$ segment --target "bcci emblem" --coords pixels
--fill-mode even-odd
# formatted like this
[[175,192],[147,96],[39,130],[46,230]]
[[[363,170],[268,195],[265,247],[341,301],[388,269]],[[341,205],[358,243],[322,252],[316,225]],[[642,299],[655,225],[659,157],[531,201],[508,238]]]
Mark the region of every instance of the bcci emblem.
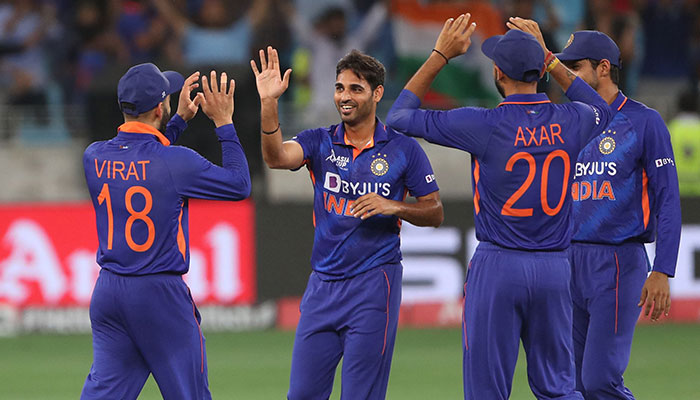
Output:
[[565,46],[564,45],[564,49],[568,48],[572,43],[574,39],[574,36],[575,35],[571,34]]
[[613,152],[614,150],[616,145],[615,140],[611,137],[606,137],[600,142],[599,146],[599,150],[602,154],[607,155]]
[[373,174],[377,176],[382,176],[386,174],[388,172],[389,166],[388,162],[385,159],[381,158],[376,158],[376,159],[372,161],[370,168]]

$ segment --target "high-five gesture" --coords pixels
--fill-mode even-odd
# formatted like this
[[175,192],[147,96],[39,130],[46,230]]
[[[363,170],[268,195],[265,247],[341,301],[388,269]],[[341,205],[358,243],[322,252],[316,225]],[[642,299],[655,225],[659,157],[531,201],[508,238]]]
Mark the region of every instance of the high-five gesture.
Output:
[[177,111],[177,114],[185,121],[192,119],[196,114],[203,99],[203,93],[198,93],[193,100],[191,97],[191,92],[199,86],[200,71],[196,71],[186,79],[180,92]]
[[549,52],[544,41],[541,31],[537,22],[533,20],[520,18],[521,17],[510,17],[508,22],[506,22],[507,28],[512,29],[521,30],[534,36],[540,44],[546,54]]
[[291,69],[286,70],[283,78],[281,75],[279,58],[277,50],[268,45],[267,50],[267,59],[264,50],[259,50],[261,70],[258,70],[255,60],[251,60],[250,64],[256,79],[256,84],[261,100],[270,99],[277,99],[285,92],[289,85]]
[[435,45],[435,50],[448,59],[450,59],[465,53],[471,45],[471,36],[476,28],[476,23],[469,23],[471,15],[468,13],[460,15],[457,19],[449,18],[445,23]]
[[217,76],[216,71],[212,70],[210,74],[211,86],[206,76],[202,76],[202,86],[203,96],[201,103],[203,112],[215,123],[216,127],[232,123],[232,118],[234,110],[234,100],[235,82],[232,78],[229,85],[228,85],[226,72],[222,72],[220,78],[220,83],[217,83]]

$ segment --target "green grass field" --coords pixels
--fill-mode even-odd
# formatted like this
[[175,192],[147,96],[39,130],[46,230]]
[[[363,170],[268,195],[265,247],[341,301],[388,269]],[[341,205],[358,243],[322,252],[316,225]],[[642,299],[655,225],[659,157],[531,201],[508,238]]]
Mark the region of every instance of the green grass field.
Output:
[[[91,363],[91,341],[88,335],[70,336],[31,335],[12,338],[0,338],[0,376],[2,380],[0,399],[77,399]],[[240,333],[210,333],[207,337],[211,391],[215,399],[284,399],[286,393],[293,338],[293,332],[264,331]],[[640,325],[637,329],[630,366],[625,376],[627,384],[639,399],[684,400],[700,400],[700,325],[666,325]],[[460,330],[422,330],[404,329],[399,331],[387,399],[460,399],[462,395]],[[533,399],[527,384],[524,358],[521,353],[514,381],[512,399]],[[160,395],[154,382],[150,378],[140,399],[159,399]],[[331,399],[339,399],[339,383],[337,382]]]

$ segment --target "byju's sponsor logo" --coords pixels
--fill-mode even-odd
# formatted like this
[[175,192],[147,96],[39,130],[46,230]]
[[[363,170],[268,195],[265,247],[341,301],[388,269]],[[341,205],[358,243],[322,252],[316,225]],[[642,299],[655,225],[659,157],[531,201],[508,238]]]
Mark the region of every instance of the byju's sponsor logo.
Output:
[[426,183],[431,183],[435,181],[435,176],[434,174],[430,174],[425,176]]
[[656,167],[659,168],[669,164],[675,166],[675,163],[673,159],[671,158],[659,158],[661,159],[656,159],[655,162]]
[[349,182],[341,179],[340,175],[326,171],[326,175],[324,181],[324,188],[329,191],[335,193],[341,193],[355,197],[364,195],[371,192],[379,194],[385,197],[389,196],[391,192],[391,184],[387,182]]

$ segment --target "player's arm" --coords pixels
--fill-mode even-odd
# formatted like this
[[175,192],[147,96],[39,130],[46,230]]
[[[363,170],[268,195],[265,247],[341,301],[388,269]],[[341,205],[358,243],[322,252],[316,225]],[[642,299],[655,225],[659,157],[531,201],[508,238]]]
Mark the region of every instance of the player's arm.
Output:
[[222,148],[222,167],[216,166],[190,150],[186,149],[174,154],[179,155],[181,159],[175,160],[179,166],[170,165],[175,172],[173,178],[176,182],[176,187],[179,193],[188,197],[224,200],[239,200],[249,196],[251,187],[250,176],[247,160],[232,122],[234,107],[233,97],[235,89],[235,81],[231,80],[229,85],[226,73],[222,71],[219,83],[215,71],[211,71],[210,79],[211,86],[206,76],[202,76],[202,93],[199,101],[203,111],[214,123],[216,127],[216,133]]
[[485,110],[476,108],[463,108],[446,111],[424,110],[419,108],[422,100],[439,71],[446,65],[446,60],[465,53],[471,43],[470,37],[476,27],[475,23],[469,23],[470,14],[459,16],[455,21],[451,18],[447,20],[436,42],[435,49],[417,72],[409,81],[394,103],[387,116],[387,125],[410,136],[425,138],[430,142],[467,151],[479,155],[484,151],[491,130],[485,119]]
[[417,197],[417,202],[413,203],[402,201],[390,200],[376,193],[370,193],[360,197],[353,204],[351,211],[354,217],[364,220],[373,216],[382,214],[386,216],[393,215],[405,220],[414,225],[421,226],[432,226],[437,227],[443,222],[443,207],[439,196],[439,192],[436,191],[427,195]]
[[196,71],[185,80],[178,99],[178,107],[176,113],[170,120],[166,126],[165,133],[166,138],[172,143],[176,142],[187,126],[187,122],[195,116],[199,108],[199,105],[202,99],[202,95],[197,95],[193,100],[190,93],[199,86],[200,72]]
[[654,111],[648,110],[652,115],[646,120],[646,126],[638,130],[644,132],[643,149],[643,158],[644,168],[648,178],[648,188],[651,199],[648,204],[653,205],[649,218],[657,218],[656,251],[652,272],[647,279],[642,289],[639,305],[643,307],[643,315],[651,315],[651,320],[658,320],[662,313],[668,315],[670,308],[670,291],[668,278],[674,276],[678,254],[682,226],[680,207],[680,198],[677,173],[669,133],[661,117]]
[[426,154],[414,139],[405,138],[405,148],[404,153],[407,158],[407,164],[403,177],[407,189],[418,201],[414,203],[391,200],[374,193],[370,193],[359,198],[352,204],[351,211],[354,216],[364,219],[380,214],[385,215],[394,215],[417,226],[439,226],[443,220],[443,207],[439,197],[438,186],[431,166]]
[[283,141],[282,128],[279,121],[278,106],[278,100],[288,87],[291,69],[286,70],[282,78],[280,71],[279,57],[276,49],[268,45],[267,52],[267,58],[264,50],[259,50],[261,70],[257,68],[255,61],[251,60],[250,64],[256,79],[256,83],[261,103],[261,137],[263,158],[268,167],[275,169],[294,169],[300,167],[304,161],[304,153],[300,144],[295,141]]

